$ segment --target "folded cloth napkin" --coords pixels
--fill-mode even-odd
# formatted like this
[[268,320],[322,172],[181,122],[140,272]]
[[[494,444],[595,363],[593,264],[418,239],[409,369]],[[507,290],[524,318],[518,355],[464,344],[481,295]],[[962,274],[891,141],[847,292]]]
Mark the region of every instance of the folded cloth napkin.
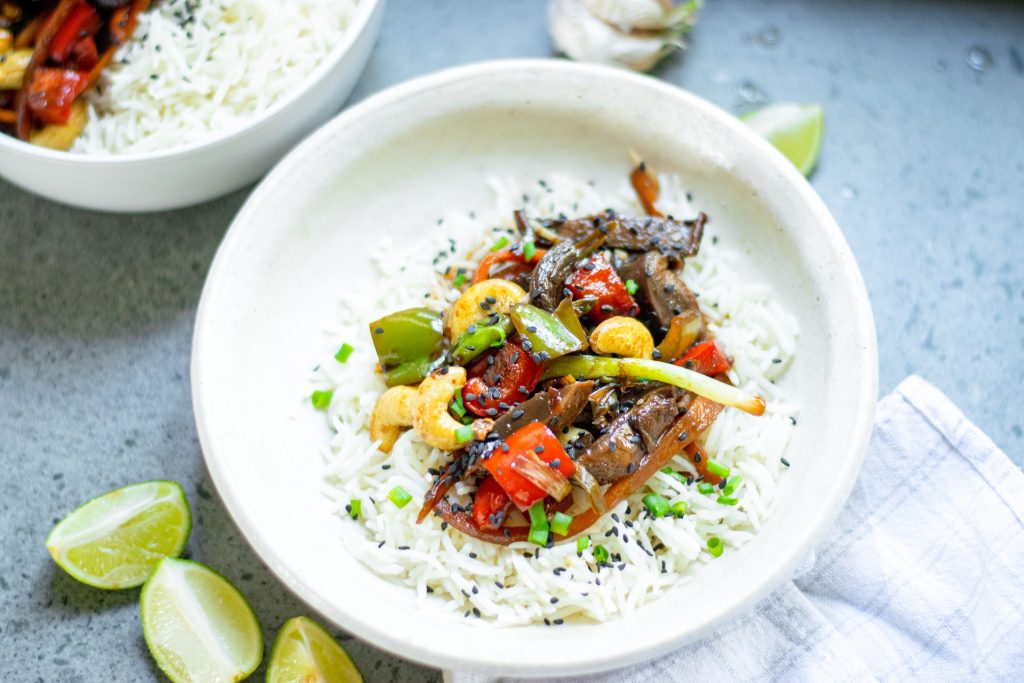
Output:
[[[1024,681],[1024,473],[936,388],[913,375],[879,403],[876,422],[859,480],[830,534],[789,581],[752,611],[711,637],[652,662],[615,672],[564,679],[565,683],[728,680],[743,681],[865,681],[880,680],[973,681]],[[445,679],[460,683],[495,679],[448,673]]]

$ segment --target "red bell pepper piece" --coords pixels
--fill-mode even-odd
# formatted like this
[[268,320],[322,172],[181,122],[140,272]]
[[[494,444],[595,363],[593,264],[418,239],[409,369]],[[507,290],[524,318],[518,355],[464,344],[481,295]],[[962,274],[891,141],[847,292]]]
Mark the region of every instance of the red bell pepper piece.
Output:
[[[527,399],[535,388],[543,372],[543,367],[524,351],[518,342],[509,340],[498,350],[488,352],[467,370],[470,378],[462,389],[463,403],[470,412],[482,417],[494,417],[503,413],[510,407]],[[493,358],[493,362],[488,363],[488,358]]]
[[476,492],[473,504],[473,519],[478,529],[493,530],[500,528],[512,503],[508,496],[497,481],[491,475],[482,481]]
[[708,340],[695,345],[685,354],[673,363],[682,366],[708,376],[714,376],[727,371],[731,366],[731,361],[718,344],[717,340]]
[[28,107],[41,122],[48,125],[64,125],[70,119],[72,102],[88,85],[88,73],[58,68],[40,68],[35,71],[28,92]]
[[[546,252],[542,249],[537,249],[531,259],[527,261],[522,253],[517,253],[511,249],[503,249],[491,253],[482,259],[475,272],[472,281],[473,285],[480,282],[493,277],[507,279],[512,279],[517,275],[523,272],[531,272],[535,264]],[[496,265],[512,263],[510,267],[503,268],[492,275],[491,271]]]
[[99,15],[90,3],[85,0],[81,0],[74,7],[56,34],[50,48],[50,58],[58,64],[62,64],[68,60],[78,42],[95,35],[102,25]]
[[597,254],[574,273],[565,284],[572,293],[574,299],[593,297],[598,301],[588,315],[589,318],[598,323],[615,316],[635,316],[640,309],[628,291],[623,281],[602,254]]
[[538,421],[524,426],[505,439],[504,444],[494,450],[493,454],[483,462],[484,467],[489,471],[514,504],[522,510],[528,509],[533,503],[546,497],[547,492],[535,484],[512,465],[521,456],[538,461],[547,467],[553,479],[565,481],[576,472],[575,463],[569,458],[561,444],[550,428]]
[[93,37],[86,37],[74,45],[68,63],[74,70],[83,71],[90,71],[99,61],[99,56],[97,46]]

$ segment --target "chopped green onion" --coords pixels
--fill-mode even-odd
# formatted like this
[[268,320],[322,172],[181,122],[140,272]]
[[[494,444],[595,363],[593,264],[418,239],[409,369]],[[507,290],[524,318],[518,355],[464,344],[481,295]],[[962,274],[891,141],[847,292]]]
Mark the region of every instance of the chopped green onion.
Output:
[[687,510],[687,504],[683,501],[678,501],[672,505],[670,509],[673,516],[677,518],[684,516]]
[[455,436],[458,443],[465,443],[473,439],[472,425],[465,425],[455,430]]
[[536,247],[534,241],[526,241],[523,246],[523,257],[527,262],[532,261],[536,254]]
[[349,514],[353,520],[357,520],[361,512],[361,500],[357,499],[352,499],[347,507]]
[[562,512],[556,512],[552,517],[550,525],[551,530],[557,534],[563,536],[569,535],[568,534],[569,527],[573,519],[573,517]]
[[473,416],[467,414],[461,417],[462,423],[465,425],[470,425],[472,424],[474,420]]
[[490,251],[494,252],[499,250],[506,246],[509,242],[508,237],[502,236],[490,247]]
[[721,557],[723,550],[723,546],[721,540],[716,537],[710,537],[707,542],[707,548],[711,555],[715,557]]
[[576,545],[578,553],[582,553],[590,544],[590,538],[585,536],[577,539]]
[[710,459],[706,460],[706,470],[723,478],[729,477],[730,473],[730,469]]
[[738,503],[738,499],[734,497],[729,497],[724,495],[720,495],[717,499],[717,503],[724,505],[735,505]]
[[467,281],[466,273],[462,270],[457,272],[456,276],[453,281],[453,286],[457,288],[462,286]]
[[668,501],[663,497],[657,493],[651,492],[644,496],[642,500],[643,504],[654,517],[661,517],[666,516],[669,512],[670,507]]
[[708,494],[713,493],[715,489],[714,485],[707,482],[703,482],[698,485],[698,491],[702,494]]
[[317,390],[312,393],[311,400],[313,407],[317,409],[326,409],[330,404],[333,393],[331,390],[321,391]]
[[727,485],[722,489],[723,494],[727,496],[731,496],[742,481],[742,477],[737,475],[728,479]]
[[396,486],[390,490],[387,496],[398,508],[403,508],[412,500],[412,496],[405,489],[400,486]]
[[544,507],[543,500],[538,500],[529,508],[530,526],[530,530],[528,536],[528,541],[542,547],[547,545],[549,530],[549,524]]
[[354,350],[354,349],[351,345],[347,343],[343,343],[335,355],[336,360],[341,363],[345,363],[348,359]]
[[604,563],[608,561],[610,555],[607,549],[602,545],[599,544],[594,547],[593,552],[594,559],[599,563]]
[[454,399],[449,406],[453,413],[461,418],[467,413],[463,402],[462,391],[456,391]]
[[765,403],[762,398],[728,384],[686,368],[661,361],[633,358],[615,358],[582,354],[574,354],[557,358],[545,364],[542,380],[571,375],[579,379],[598,379],[603,377],[630,378],[640,378],[667,383],[690,391],[722,405],[734,407],[756,416],[764,413]]
[[667,466],[663,468],[662,467],[661,472],[666,474],[672,477],[681,483],[685,485],[687,482],[687,478],[680,473],[674,470],[669,466]]
[[628,279],[625,284],[627,291],[630,295],[636,294],[639,288],[638,284],[632,279]]

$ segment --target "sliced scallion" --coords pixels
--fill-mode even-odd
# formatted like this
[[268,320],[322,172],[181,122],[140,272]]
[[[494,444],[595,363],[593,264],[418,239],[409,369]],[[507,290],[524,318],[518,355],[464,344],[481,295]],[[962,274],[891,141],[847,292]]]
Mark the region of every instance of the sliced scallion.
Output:
[[336,360],[341,363],[345,363],[351,355],[354,349],[351,345],[347,343],[343,343],[335,355]]
[[731,472],[731,469],[714,461],[709,458],[706,462],[706,470],[722,478],[728,478]]
[[732,477],[728,480],[727,484],[721,492],[726,496],[732,496],[736,489],[742,481],[742,477],[737,475]]
[[607,562],[610,556],[609,551],[602,545],[599,544],[594,546],[593,553],[594,559],[599,563],[603,563]]
[[467,278],[465,271],[460,270],[456,275],[453,281],[453,286],[457,288],[462,286],[466,282]]
[[723,546],[721,540],[716,537],[710,537],[707,542],[707,548],[710,554],[715,557],[721,557],[723,550]]
[[642,500],[643,504],[652,515],[656,517],[661,517],[666,516],[669,512],[670,506],[667,500],[662,496],[656,493],[652,492],[644,496]]
[[530,526],[530,530],[528,536],[528,541],[535,544],[543,547],[547,545],[548,535],[550,528],[544,507],[543,500],[538,500],[529,508]]
[[454,430],[457,443],[465,443],[473,439],[472,425],[468,424]]
[[528,262],[533,260],[536,254],[536,244],[532,241],[526,241],[523,246],[523,255],[524,259]]
[[551,530],[558,535],[565,536],[568,534],[569,527],[573,519],[573,517],[562,512],[556,512],[552,517],[550,524]]
[[405,489],[400,486],[394,486],[386,496],[399,508],[403,508],[412,500],[412,496]]
[[453,413],[461,418],[462,416],[466,415],[466,409],[463,402],[462,391],[456,391],[454,399],[449,406]]
[[361,500],[357,499],[352,499],[348,506],[348,512],[353,520],[357,520],[361,512]]
[[687,481],[686,477],[680,473],[674,470],[669,466],[667,466],[663,468],[662,467],[661,472],[666,474],[672,477],[682,484],[685,485]]
[[506,246],[510,242],[507,236],[503,236],[494,242],[494,244],[490,247],[490,251],[494,252],[499,250]]
[[724,495],[720,495],[717,499],[718,504],[734,506],[738,503],[738,499],[734,497],[729,497]]
[[329,390],[322,391],[318,390],[312,392],[311,401],[314,408],[322,410],[328,408],[332,399],[333,391]]
[[673,516],[677,518],[684,516],[687,510],[687,504],[683,501],[679,501],[671,505],[670,510]]
[[702,494],[708,494],[713,493],[715,489],[714,485],[707,482],[701,482],[698,486],[698,491]]
[[590,544],[590,538],[585,536],[577,539],[576,546],[578,553],[582,553]]
[[628,279],[625,284],[627,291],[630,295],[636,294],[639,288],[638,284],[632,279]]

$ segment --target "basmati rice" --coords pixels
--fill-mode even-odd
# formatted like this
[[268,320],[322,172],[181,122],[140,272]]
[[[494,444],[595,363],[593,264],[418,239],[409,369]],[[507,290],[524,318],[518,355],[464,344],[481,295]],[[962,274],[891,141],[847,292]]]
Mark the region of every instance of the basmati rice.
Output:
[[121,48],[93,91],[87,95],[89,121],[71,151],[92,154],[146,152],[192,143],[208,135],[237,127],[271,106],[312,72],[339,43],[359,0],[164,0],[142,15],[132,40]]
[[[388,456],[378,451],[368,432],[369,414],[385,385],[374,369],[376,359],[366,323],[390,312],[415,305],[447,306],[458,294],[436,274],[448,266],[472,268],[498,236],[510,232],[512,211],[524,206],[536,216],[583,215],[610,207],[624,213],[641,213],[627,185],[611,195],[571,178],[555,176],[523,188],[514,180],[492,181],[496,199],[494,212],[484,216],[453,212],[433,227],[430,245],[406,253],[384,244],[377,261],[388,287],[368,286],[345,297],[339,312],[340,327],[330,330],[331,341],[352,343],[356,350],[344,365],[330,359],[320,365],[311,388],[334,390],[328,416],[334,436],[324,452],[326,491],[342,516],[352,499],[362,502],[359,523],[366,533],[349,550],[378,575],[414,589],[421,599],[439,600],[445,611],[504,626],[540,622],[558,624],[567,619],[600,621],[628,613],[686,579],[694,565],[716,561],[707,549],[708,538],[719,537],[728,553],[752,538],[771,511],[782,457],[797,414],[775,382],[791,363],[796,349],[797,322],[774,301],[769,290],[738,275],[735,254],[716,242],[713,216],[698,256],[687,260],[683,278],[697,294],[713,331],[736,361],[729,377],[738,385],[761,393],[769,406],[760,419],[726,408],[707,435],[705,446],[714,459],[743,479],[733,494],[740,501],[734,506],[717,503],[718,491],[707,495],[659,471],[643,489],[618,505],[589,530],[590,546],[578,554],[576,542],[566,542],[545,550],[524,542],[501,548],[463,535],[433,516],[416,525],[419,504],[433,477],[427,470],[443,468],[450,455],[423,444],[413,429],[403,433]],[[666,213],[689,217],[696,213],[677,177],[662,177],[660,206]],[[688,507],[684,517],[651,518],[639,500],[649,489]],[[386,496],[396,484],[412,494],[414,501],[399,510]],[[598,543],[610,553],[610,563],[599,567],[593,557]],[[677,456],[671,466],[679,472],[695,472],[686,460]],[[456,499],[465,505],[471,486],[455,486]],[[406,263],[397,274],[391,263]]]

